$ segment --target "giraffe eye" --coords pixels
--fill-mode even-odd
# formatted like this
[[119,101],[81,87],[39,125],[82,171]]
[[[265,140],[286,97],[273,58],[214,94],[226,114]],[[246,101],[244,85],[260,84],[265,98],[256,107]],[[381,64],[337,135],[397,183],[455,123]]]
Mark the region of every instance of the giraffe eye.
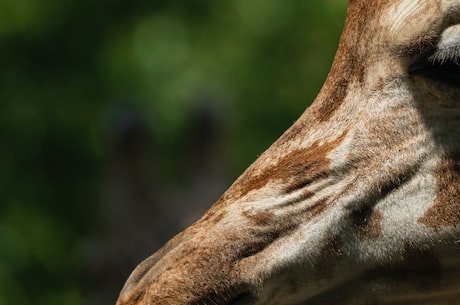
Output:
[[455,86],[460,86],[460,44],[456,45],[436,49],[432,54],[423,57],[409,68],[409,73],[412,75],[418,75],[418,76]]
[[418,60],[409,67],[409,74],[418,76],[447,84],[453,86],[460,87],[460,25],[456,25],[446,29],[442,34],[436,46],[431,51],[420,56]]

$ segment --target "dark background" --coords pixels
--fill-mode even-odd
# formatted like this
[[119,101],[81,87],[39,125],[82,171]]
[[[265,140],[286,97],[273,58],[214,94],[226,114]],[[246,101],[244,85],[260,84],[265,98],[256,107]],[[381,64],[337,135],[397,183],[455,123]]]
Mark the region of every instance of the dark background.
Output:
[[168,239],[193,221],[219,197],[237,176],[293,122],[314,99],[329,69],[343,24],[346,0],[241,0],[227,1],[205,0],[134,1],[126,0],[0,0],[0,304],[41,305],[114,304],[124,281],[136,264],[152,253]]

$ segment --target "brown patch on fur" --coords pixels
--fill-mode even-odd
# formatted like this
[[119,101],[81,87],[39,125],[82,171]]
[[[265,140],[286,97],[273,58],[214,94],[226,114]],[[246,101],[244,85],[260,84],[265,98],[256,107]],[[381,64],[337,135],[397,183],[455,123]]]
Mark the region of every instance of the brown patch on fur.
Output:
[[255,255],[261,252],[272,244],[276,240],[288,235],[292,232],[298,228],[298,224],[294,222],[288,222],[284,223],[277,223],[272,226],[264,228],[266,229],[256,228],[249,230],[249,233],[252,237],[250,241],[239,245],[240,248],[235,259],[235,261],[250,257]]
[[225,216],[228,213],[225,211],[226,210],[222,211],[212,219],[212,223],[215,224],[216,224],[222,220]]
[[315,280],[329,280],[333,278],[336,274],[336,268],[338,267],[340,260],[338,259],[344,255],[344,249],[343,251],[344,244],[340,237],[329,233],[324,241],[324,246],[320,249],[319,256],[314,269],[314,276]]
[[326,209],[328,205],[327,204],[329,198],[325,198],[325,199],[319,201],[312,205],[307,208],[307,210],[309,213],[310,217],[314,217],[319,215],[320,214]]
[[369,209],[360,210],[356,211],[352,214],[352,221],[353,225],[357,232],[358,237],[362,241],[368,241],[376,239],[381,236],[381,222],[383,218],[382,214],[374,209],[369,208]]
[[211,221],[215,224],[219,222],[227,213],[224,209],[220,208],[220,206],[224,203],[224,199],[222,195],[214,204],[197,222],[198,223],[205,223],[209,221]]
[[329,94],[323,101],[320,105],[318,111],[319,116],[318,117],[320,121],[325,121],[329,120],[334,113],[340,106],[344,100],[347,94],[350,82],[350,79],[343,78],[342,80],[336,82],[329,92]]
[[242,213],[244,214],[243,215],[252,221],[257,225],[266,225],[270,223],[273,219],[275,215],[272,212],[268,211],[264,211],[258,212],[255,214],[250,214],[250,213],[246,211]]
[[352,83],[356,83],[360,85],[364,83],[367,71],[366,67],[368,60],[377,55],[378,51],[373,50],[373,46],[368,44],[369,41],[375,41],[375,33],[380,31],[375,31],[374,27],[378,26],[377,22],[368,22],[375,19],[378,12],[382,12],[384,6],[388,5],[389,0],[375,0],[373,1],[349,1],[348,11],[343,33],[341,37],[338,50],[334,59],[334,63],[321,92],[318,97],[319,105],[315,106],[318,120],[322,122],[328,121],[337,110],[343,103],[348,93]]
[[260,189],[273,180],[280,180],[287,185],[284,190],[285,194],[291,192],[303,187],[310,182],[321,177],[328,175],[330,161],[326,156],[343,141],[347,133],[345,132],[335,140],[321,144],[317,141],[312,144],[309,148],[303,149],[297,149],[282,157],[277,163],[266,168],[261,173],[257,173],[257,167],[251,166],[231,188],[227,194],[225,194],[226,200],[237,199],[233,197],[243,197],[251,191]]
[[418,221],[428,227],[436,229],[445,226],[456,227],[460,222],[460,154],[443,158],[438,165],[435,171],[435,175],[437,180],[436,197],[433,204]]

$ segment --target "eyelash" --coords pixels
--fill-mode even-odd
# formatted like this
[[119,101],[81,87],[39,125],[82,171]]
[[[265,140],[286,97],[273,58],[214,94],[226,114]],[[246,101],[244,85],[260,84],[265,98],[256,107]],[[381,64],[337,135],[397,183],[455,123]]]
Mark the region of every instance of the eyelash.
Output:
[[458,65],[460,64],[460,44],[456,44],[458,45],[451,45],[442,47],[437,49],[432,55],[428,57],[428,61],[433,64],[438,63],[442,65],[446,63],[452,62]]
[[460,87],[460,43],[451,45],[439,47],[432,51],[421,56],[410,66],[408,71],[410,75],[416,75],[425,78],[430,79],[450,85]]

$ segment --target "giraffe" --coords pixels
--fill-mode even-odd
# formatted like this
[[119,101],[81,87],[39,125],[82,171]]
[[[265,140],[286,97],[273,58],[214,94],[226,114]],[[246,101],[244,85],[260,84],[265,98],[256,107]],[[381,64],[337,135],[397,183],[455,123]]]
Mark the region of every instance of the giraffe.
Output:
[[349,0],[345,25],[331,70],[315,101],[288,130],[253,163],[203,216],[139,265],[130,276],[120,294],[117,305],[176,304],[261,305],[318,304],[460,304],[460,0]]

